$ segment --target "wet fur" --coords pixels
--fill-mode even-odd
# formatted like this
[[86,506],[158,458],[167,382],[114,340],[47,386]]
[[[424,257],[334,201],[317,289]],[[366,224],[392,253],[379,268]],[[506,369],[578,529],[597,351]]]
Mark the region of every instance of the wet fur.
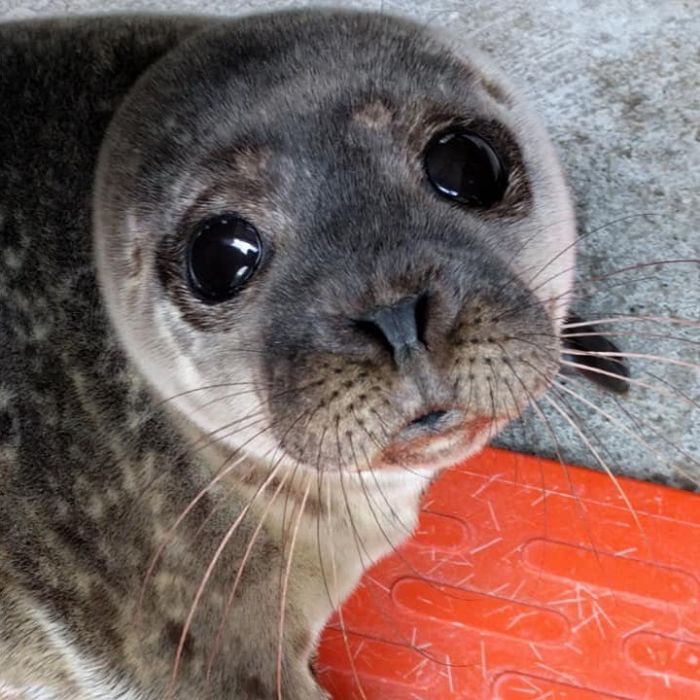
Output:
[[[481,57],[450,55],[443,45],[408,22],[364,14],[297,13],[229,22],[170,18],[116,18],[10,24],[0,27],[2,126],[0,130],[0,334],[4,344],[0,395],[0,694],[37,688],[61,698],[227,697],[309,699],[323,697],[307,665],[329,612],[351,591],[363,569],[405,538],[414,526],[420,494],[442,461],[378,472],[393,435],[430,406],[456,406],[474,419],[487,414],[494,423],[477,435],[467,455],[544,389],[558,371],[559,337],[571,283],[573,218],[561,174],[546,136],[521,99]],[[420,151],[432,132],[457,120],[483,129],[499,145],[514,175],[503,206],[487,214],[461,211],[436,197],[422,177]],[[231,305],[207,306],[191,297],[183,276],[183,243],[197,220],[230,208],[253,220],[273,251],[259,276]],[[428,292],[428,349],[409,367],[395,367],[389,354],[349,322],[363,310],[417,291]],[[193,600],[210,561],[216,563],[191,616]],[[534,283],[554,249],[563,251],[561,259]],[[534,346],[521,338],[533,330],[546,339]]]

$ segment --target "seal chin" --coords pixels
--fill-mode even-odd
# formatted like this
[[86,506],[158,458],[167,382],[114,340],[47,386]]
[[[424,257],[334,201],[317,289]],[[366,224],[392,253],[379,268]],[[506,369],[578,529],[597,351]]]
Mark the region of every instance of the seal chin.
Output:
[[438,469],[453,465],[465,459],[482,448],[503,422],[496,418],[481,416],[465,416],[462,412],[454,410],[435,410],[419,416],[398,432],[377,458],[375,466],[382,469],[407,467]]

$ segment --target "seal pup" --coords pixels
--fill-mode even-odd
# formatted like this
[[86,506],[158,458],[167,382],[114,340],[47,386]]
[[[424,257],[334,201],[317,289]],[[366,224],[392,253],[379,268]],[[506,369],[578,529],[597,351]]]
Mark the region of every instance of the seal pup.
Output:
[[472,454],[546,389],[559,369],[561,326],[567,314],[574,267],[574,215],[565,183],[548,135],[521,96],[481,55],[406,20],[379,14],[315,10],[235,18],[110,17],[11,23],[0,27],[1,158],[0,359],[0,696],[67,698],[323,698],[309,665],[321,629],[333,609],[353,590],[363,570],[406,538],[415,526],[420,494],[437,471]]

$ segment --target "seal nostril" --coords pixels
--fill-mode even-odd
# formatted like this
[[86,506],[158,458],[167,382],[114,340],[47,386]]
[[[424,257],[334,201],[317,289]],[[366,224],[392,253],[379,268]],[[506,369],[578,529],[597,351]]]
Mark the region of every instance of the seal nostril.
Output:
[[423,293],[417,298],[415,306],[415,317],[418,339],[421,344],[426,345],[426,329],[428,321],[428,293]]
[[417,418],[410,423],[411,426],[417,426],[430,429],[436,428],[441,421],[443,417],[447,415],[447,411],[440,411],[432,411]]

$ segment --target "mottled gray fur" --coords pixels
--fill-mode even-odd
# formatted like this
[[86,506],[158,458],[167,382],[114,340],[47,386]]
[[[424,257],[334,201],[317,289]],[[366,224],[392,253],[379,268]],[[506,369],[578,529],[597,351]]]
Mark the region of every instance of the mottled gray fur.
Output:
[[[392,476],[392,441],[418,414],[444,407],[465,421],[488,417],[490,423],[459,454],[469,454],[546,387],[558,368],[558,336],[571,280],[573,218],[560,173],[545,134],[520,99],[480,57],[453,52],[425,30],[382,15],[309,12],[233,20],[134,17],[17,23],[0,26],[0,653],[0,690],[40,687],[60,698],[162,698],[168,689],[178,644],[184,642],[175,687],[176,697],[276,698],[280,592],[295,515],[301,508],[298,546],[287,587],[281,677],[284,699],[305,700],[323,697],[307,668],[320,628],[369,562],[353,550],[353,532],[365,535],[370,559],[379,557],[414,524],[419,493],[434,473],[429,466],[458,458],[452,452],[415,467],[420,476]],[[231,303],[206,306],[188,290],[183,258],[188,236],[203,217],[233,209],[255,223],[267,247],[262,270]],[[498,147],[512,177],[503,203],[489,212],[466,211],[438,197],[424,178],[421,153],[432,133],[455,122],[482,131]],[[352,322],[366,311],[416,292],[427,298],[425,349],[410,362],[397,367],[387,350]],[[356,475],[385,460],[379,479],[395,508],[378,527],[368,512]],[[186,634],[182,633],[196,589],[223,536],[238,517],[241,521],[217,564]],[[215,639],[240,561],[268,503],[271,513],[256,538],[219,640]],[[222,466],[236,463],[170,534],[172,525]],[[327,592],[322,554],[333,557],[334,546],[346,559]],[[260,416],[201,450],[208,433],[247,416]],[[246,510],[258,489],[281,493]],[[170,539],[147,582],[149,563],[167,534]],[[226,390],[213,394],[192,389],[222,384]],[[559,253],[557,262],[535,282],[538,271]],[[207,680],[207,668],[216,641],[220,648]]]

